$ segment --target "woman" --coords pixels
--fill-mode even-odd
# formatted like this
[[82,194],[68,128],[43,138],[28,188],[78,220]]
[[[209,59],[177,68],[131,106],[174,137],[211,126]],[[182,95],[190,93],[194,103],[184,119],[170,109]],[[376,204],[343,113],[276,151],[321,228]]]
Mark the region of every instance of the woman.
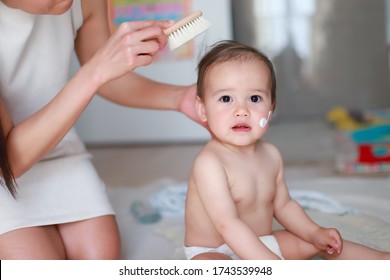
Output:
[[[3,86],[3,101],[1,105],[1,123],[4,130],[9,166],[7,174],[7,164],[1,166],[3,177],[10,189],[0,188],[0,259],[114,259],[120,257],[120,238],[113,210],[108,200],[104,186],[91,163],[84,145],[72,127],[97,91],[104,98],[122,105],[141,108],[175,110],[182,112],[191,118],[197,119],[194,107],[196,86],[184,87],[158,83],[135,74],[132,70],[151,63],[156,52],[165,47],[167,39],[162,30],[172,24],[167,21],[147,21],[123,23],[111,37],[105,0],[43,0],[38,2],[31,0],[0,0],[0,80]],[[80,70],[68,81],[68,76],[72,51],[75,50],[81,65]],[[16,180],[16,193],[12,187],[12,173]]]

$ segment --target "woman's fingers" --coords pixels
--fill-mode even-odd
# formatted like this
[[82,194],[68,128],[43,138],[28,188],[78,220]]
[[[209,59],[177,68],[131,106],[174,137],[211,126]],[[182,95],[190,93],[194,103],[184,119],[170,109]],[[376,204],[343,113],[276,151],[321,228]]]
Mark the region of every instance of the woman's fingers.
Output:
[[118,31],[123,36],[129,36],[130,42],[136,42],[152,40],[156,40],[160,47],[160,49],[164,48],[167,42],[167,36],[164,34],[163,29],[171,25],[173,21],[138,21],[134,22],[127,22],[123,23],[119,26]]
[[169,25],[169,21],[140,21],[136,22],[129,22],[121,24],[107,42],[96,54],[91,62],[99,76],[102,82],[117,78],[133,70],[138,67],[148,65],[153,62],[153,58],[158,51],[165,47],[167,42],[167,38],[163,31],[162,27]]

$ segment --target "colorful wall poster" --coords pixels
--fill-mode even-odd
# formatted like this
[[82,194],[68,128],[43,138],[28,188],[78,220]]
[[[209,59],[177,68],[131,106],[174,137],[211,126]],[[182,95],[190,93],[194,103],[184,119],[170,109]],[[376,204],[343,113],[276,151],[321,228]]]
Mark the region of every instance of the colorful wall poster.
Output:
[[[112,29],[114,29],[122,23],[128,21],[153,20],[172,20],[177,21],[192,13],[192,5],[191,0],[108,0],[109,4],[109,16]],[[181,59],[193,57],[193,43],[192,41],[171,52],[167,46],[158,56],[158,59]]]

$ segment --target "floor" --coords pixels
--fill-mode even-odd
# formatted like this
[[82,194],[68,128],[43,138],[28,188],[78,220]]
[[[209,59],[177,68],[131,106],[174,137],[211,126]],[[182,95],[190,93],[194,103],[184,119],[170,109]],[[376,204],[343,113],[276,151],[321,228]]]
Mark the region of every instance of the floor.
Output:
[[187,179],[191,167],[192,161],[201,148],[202,144],[157,144],[155,145],[139,145],[117,146],[94,147],[89,149],[93,156],[93,161],[98,171],[105,182],[109,187],[122,186],[138,186],[147,184],[165,177],[171,178],[182,181]]

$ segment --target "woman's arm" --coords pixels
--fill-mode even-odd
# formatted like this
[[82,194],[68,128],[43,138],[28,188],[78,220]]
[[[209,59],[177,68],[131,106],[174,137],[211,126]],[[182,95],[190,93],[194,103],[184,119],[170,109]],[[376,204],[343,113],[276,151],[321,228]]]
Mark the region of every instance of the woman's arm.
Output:
[[[7,188],[14,197],[16,193],[16,184],[10,165],[8,153],[7,149],[6,132],[8,132],[12,126],[12,122],[8,114],[5,109],[5,104],[4,106],[3,101],[0,97],[0,175],[3,179],[0,179],[0,185]],[[1,97],[1,91],[0,94]]]
[[[180,111],[195,121],[200,122],[195,111],[195,104],[196,88],[194,85],[190,86],[181,86],[158,82],[139,75],[133,72],[130,72],[125,75],[108,83],[104,84],[99,90],[100,95],[109,100],[118,104],[126,106],[150,109],[171,110]],[[82,0],[83,8],[84,22],[83,26],[79,31],[76,40],[76,50],[81,66],[91,58],[110,36],[110,31],[107,16],[106,0]],[[163,30],[173,23],[169,21],[162,21],[156,22],[144,21],[149,26],[141,29],[132,22],[120,25],[120,28],[127,28],[132,31],[124,40],[129,41],[128,51],[133,53],[135,57],[140,57],[145,56],[147,45],[151,43],[150,40],[145,40],[145,36],[150,38],[153,33],[153,41],[158,43],[156,50],[148,58],[152,62],[156,52],[165,47],[167,40]]]
[[[5,134],[7,142],[7,150],[11,169],[15,177],[19,177],[35,163],[55,147],[74,124],[94,96],[97,90],[104,84],[111,80],[116,79],[131,71],[136,67],[150,63],[146,55],[135,59],[133,54],[128,52],[129,42],[125,39],[132,31],[125,28],[121,28],[116,31],[102,46],[89,61],[85,63],[74,76],[54,98],[47,105],[24,121],[14,127],[3,105],[2,110],[2,123],[5,129]],[[133,24],[136,28],[141,29],[145,27],[145,23],[138,22]],[[152,43],[149,50],[152,52],[158,47],[158,43]],[[150,35],[152,39],[155,35]],[[154,24],[150,21],[149,25]]]
[[97,90],[99,83],[93,76],[92,70],[85,67],[78,72],[58,94],[55,98],[51,100],[48,104],[31,116],[14,127],[9,117],[3,117],[7,116],[5,108],[3,106],[2,123],[7,129],[5,132],[7,143],[7,148],[8,156],[12,172],[16,178],[20,176],[56,146],[70,129],[87,106]]

